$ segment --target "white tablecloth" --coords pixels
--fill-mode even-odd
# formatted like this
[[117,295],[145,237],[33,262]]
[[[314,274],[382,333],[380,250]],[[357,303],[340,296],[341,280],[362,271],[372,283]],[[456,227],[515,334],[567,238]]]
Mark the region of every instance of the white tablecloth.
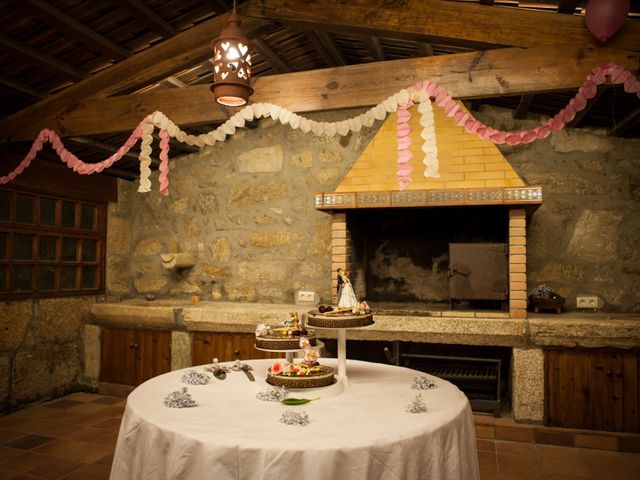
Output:
[[[185,370],[172,372],[154,378],[137,387],[129,396],[119,434],[110,480],[166,479],[265,480],[355,480],[396,479],[473,480],[479,478],[473,419],[467,398],[452,384],[434,377],[437,388],[421,392],[429,411],[418,414],[406,413],[406,407],[419,392],[410,388],[413,379],[422,373],[399,367],[349,360],[347,369],[349,384],[344,392],[299,406],[290,406],[258,400],[255,393],[268,387],[264,382],[266,371],[273,360],[248,361],[255,368],[256,383],[249,382],[243,372],[231,372],[223,382],[212,377],[208,385],[187,386],[198,407],[178,409],[164,407],[165,395],[186,385],[179,381]],[[307,426],[291,426],[278,421],[286,409],[307,412],[310,422]],[[289,397],[309,397],[304,391],[296,390]],[[324,359],[321,363],[337,368],[336,360]]]

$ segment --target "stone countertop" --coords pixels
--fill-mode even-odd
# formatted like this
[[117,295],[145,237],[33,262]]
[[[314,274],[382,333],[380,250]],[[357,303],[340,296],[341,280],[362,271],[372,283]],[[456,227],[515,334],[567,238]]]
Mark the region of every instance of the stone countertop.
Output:
[[[347,338],[357,340],[392,340],[439,343],[525,347],[583,347],[587,348],[610,347],[627,349],[640,347],[640,315],[569,313],[557,315],[543,314],[533,314],[527,319],[508,318],[505,314],[448,311],[432,315],[416,314],[399,315],[386,313],[374,314],[375,324],[367,328],[348,330]],[[302,314],[314,307],[304,305],[210,302],[188,303],[184,300],[128,300],[115,303],[96,303],[91,310],[95,324],[106,327],[244,333],[253,333],[257,323],[280,324],[292,309]],[[319,336],[325,338],[336,338],[336,330],[323,330]]]

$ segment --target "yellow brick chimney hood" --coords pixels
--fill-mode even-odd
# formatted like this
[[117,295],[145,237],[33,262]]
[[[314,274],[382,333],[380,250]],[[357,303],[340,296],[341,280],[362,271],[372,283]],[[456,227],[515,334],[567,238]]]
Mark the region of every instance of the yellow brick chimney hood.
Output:
[[434,118],[439,167],[439,178],[424,177],[424,172],[420,118],[415,112],[409,120],[412,158],[410,162],[413,168],[407,188],[402,192],[396,175],[398,168],[397,130],[397,114],[390,114],[375,136],[333,192],[315,193],[315,208],[322,210],[342,210],[346,209],[472,205],[538,205],[542,203],[542,188],[538,186],[529,186],[519,176],[493,142],[467,133],[464,127],[460,127],[439,108],[434,108]]

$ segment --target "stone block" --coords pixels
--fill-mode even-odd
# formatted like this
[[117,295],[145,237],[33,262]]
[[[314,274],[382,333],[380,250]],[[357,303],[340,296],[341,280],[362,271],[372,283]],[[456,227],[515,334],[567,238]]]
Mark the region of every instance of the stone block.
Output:
[[13,351],[19,348],[25,337],[28,325],[32,317],[32,302],[28,300],[27,301],[9,302],[4,302],[0,310],[0,351]]
[[281,261],[255,261],[253,262],[240,262],[238,265],[238,277],[243,280],[248,282],[271,283],[280,283],[285,281],[288,275],[288,267],[286,263]]
[[523,237],[517,236],[519,237],[510,237],[509,240],[509,244],[515,246],[525,246],[526,244],[526,237],[522,236]]
[[80,340],[82,326],[89,319],[91,307],[95,302],[94,297],[68,297],[61,298],[38,300],[36,307],[36,317],[33,322],[32,330],[38,340],[47,343],[62,343]]
[[226,238],[218,238],[211,246],[212,259],[217,262],[226,262],[230,260],[232,250],[230,241]]
[[255,247],[264,247],[268,248],[292,244],[301,240],[304,238],[302,235],[288,231],[273,231],[269,232],[262,232],[251,234],[250,244]]
[[516,208],[511,208],[509,211],[509,218],[512,219],[526,219],[526,213],[524,209]]
[[107,254],[130,254],[131,250],[132,235],[133,231],[131,227],[133,221],[129,218],[109,217],[107,231]]
[[301,276],[305,277],[314,278],[323,278],[329,274],[328,269],[325,265],[319,263],[307,262],[302,262],[299,266],[298,272]]
[[525,273],[526,271],[526,264],[514,264],[510,263],[509,268],[509,272],[512,273]]
[[224,285],[224,291],[228,300],[232,301],[243,302],[250,302],[254,301],[256,297],[256,293],[254,288],[244,285],[228,283]]
[[245,181],[238,182],[231,187],[228,198],[228,208],[233,209],[246,207],[264,203],[276,199],[285,198],[287,195],[287,184],[283,181],[279,180],[275,181],[256,184]]
[[83,340],[84,362],[83,375],[86,381],[92,385],[96,385],[99,383],[100,373],[101,349],[100,334],[100,329],[97,325],[85,324],[83,330]]
[[81,363],[78,342],[64,345],[41,346],[36,349],[25,352],[20,352],[15,356],[14,361],[11,398],[11,403],[16,404],[38,400],[60,391],[74,382],[78,375]]
[[522,245],[510,245],[509,248],[509,255],[521,255],[519,254],[525,255],[527,251],[526,246]]
[[526,309],[520,308],[511,308],[509,314],[510,318],[527,318],[527,313]]
[[162,244],[159,238],[155,237],[152,237],[141,240],[136,246],[134,251],[136,255],[140,255],[145,256],[159,254],[162,250]]
[[540,349],[513,348],[512,361],[512,407],[514,420],[521,422],[542,422],[544,418],[544,392],[545,388],[544,361],[544,351]]
[[339,163],[343,161],[343,157],[341,153],[337,151],[328,149],[324,149],[318,154],[318,158],[321,163],[328,164]]
[[512,264],[526,264],[526,259],[527,259],[526,255],[510,255],[509,258],[509,263]]
[[313,165],[313,161],[312,156],[310,151],[303,151],[303,152],[290,156],[289,163],[292,167],[304,169],[310,169]]
[[248,173],[278,172],[282,170],[283,164],[283,153],[282,146],[278,144],[276,145],[252,149],[244,152],[238,156],[236,161],[239,172]]
[[317,172],[315,176],[316,179],[319,184],[327,188],[336,184],[340,176],[340,169],[332,167],[327,167],[325,168],[320,168]]
[[608,137],[584,131],[577,132],[573,129],[570,133],[566,130],[561,130],[552,135],[550,141],[556,152],[564,153],[573,152],[591,152],[606,153],[614,148],[613,142]]
[[231,277],[231,271],[230,267],[214,265],[210,264],[202,264],[200,268],[205,273],[216,279],[226,279]]
[[526,234],[526,229],[523,227],[511,227],[510,225],[509,232],[510,237],[519,236],[525,236]]
[[131,291],[131,279],[129,271],[130,262],[128,257],[123,255],[110,255],[107,257],[106,278],[106,289],[109,294],[119,294],[126,293]]
[[567,254],[579,259],[591,262],[603,263],[617,259],[617,232],[623,218],[622,213],[604,210],[584,210],[578,219],[574,228],[573,234],[567,248]]
[[192,359],[191,338],[190,333],[178,331],[172,331],[171,336],[171,370],[177,370],[186,368],[192,365]]

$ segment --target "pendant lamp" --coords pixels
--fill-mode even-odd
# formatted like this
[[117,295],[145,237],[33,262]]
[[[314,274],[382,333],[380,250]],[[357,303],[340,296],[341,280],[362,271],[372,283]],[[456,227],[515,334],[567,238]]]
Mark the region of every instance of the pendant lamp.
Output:
[[245,105],[253,91],[250,85],[250,81],[252,73],[251,66],[251,53],[250,42],[240,27],[241,21],[236,12],[235,5],[229,16],[229,24],[212,43],[213,55],[214,82],[211,88],[217,102],[222,105],[234,107]]

